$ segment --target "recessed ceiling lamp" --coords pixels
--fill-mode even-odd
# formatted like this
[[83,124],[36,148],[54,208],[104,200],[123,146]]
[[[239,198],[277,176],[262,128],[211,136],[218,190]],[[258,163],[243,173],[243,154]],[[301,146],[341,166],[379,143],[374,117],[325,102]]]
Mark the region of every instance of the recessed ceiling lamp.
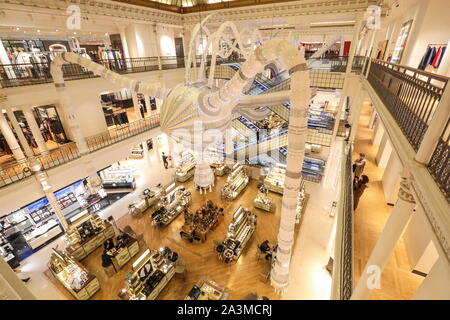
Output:
[[58,32],[60,30],[56,29],[55,32]]
[[38,28],[37,32],[40,33],[41,32]]
[[18,27],[16,27],[16,30],[19,31],[21,29]]
[[75,35],[78,33],[74,32],[72,33]]

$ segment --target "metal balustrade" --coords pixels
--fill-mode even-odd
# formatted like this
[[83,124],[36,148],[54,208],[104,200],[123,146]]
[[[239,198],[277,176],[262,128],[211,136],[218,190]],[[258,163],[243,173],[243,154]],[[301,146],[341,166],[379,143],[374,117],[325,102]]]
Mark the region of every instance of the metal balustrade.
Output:
[[415,151],[417,151],[444,91],[449,78],[442,76],[407,67],[378,60],[373,60],[369,72],[368,81],[394,118]]
[[159,114],[158,114],[137,121],[115,127],[99,134],[98,134],[85,138],[89,151],[92,152],[101,149],[113,144],[142,133],[155,128],[159,126]]
[[[54,82],[53,81],[50,71],[51,62],[46,63],[14,64],[4,64],[0,65],[0,83],[2,88],[6,88],[41,84]],[[165,56],[159,58],[155,57],[132,58],[126,59],[115,59],[99,60],[95,62],[104,66],[112,71],[122,74],[138,73],[159,70],[159,63],[161,62],[161,70],[184,68],[186,59],[185,57]],[[97,75],[76,64],[64,64],[62,68],[64,79],[67,81],[94,78],[98,77]],[[200,66],[201,57],[197,55],[197,66]],[[207,62],[207,66],[211,65],[211,60],[208,56]],[[217,63],[222,63],[222,60],[218,60]]]
[[450,203],[450,119],[448,119],[446,127],[441,136],[439,140],[430,162],[428,168],[431,174],[446,197]]

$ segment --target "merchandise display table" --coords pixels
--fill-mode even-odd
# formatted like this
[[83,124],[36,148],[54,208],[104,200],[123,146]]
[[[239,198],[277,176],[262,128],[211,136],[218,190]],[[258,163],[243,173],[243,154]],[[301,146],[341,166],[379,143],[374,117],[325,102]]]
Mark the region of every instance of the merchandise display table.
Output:
[[228,293],[226,292],[224,287],[211,280],[205,280],[200,281],[197,285],[193,286],[193,287],[185,298],[185,300],[228,300]]
[[166,194],[161,200],[158,205],[158,208],[150,217],[154,226],[163,227],[168,225],[188,206],[192,199],[190,191],[187,191],[183,186],[176,187],[174,183],[166,189]]
[[184,216],[185,222],[181,229],[180,233],[181,237],[191,242],[195,240],[199,242],[205,242],[207,238],[207,233],[213,230],[220,224],[224,217],[223,208],[218,208],[211,200],[207,200],[205,204],[198,210],[194,213],[191,213],[187,210],[184,211]]
[[96,215],[86,211],[75,217],[76,220],[74,221],[67,232],[67,239],[70,244],[66,249],[67,253],[79,261],[83,259],[103,244],[104,241],[115,236],[115,232],[113,226],[108,222],[104,221]]
[[132,269],[135,272],[125,280],[125,288],[120,291],[119,298],[123,300],[154,300],[169,282],[175,274],[175,265],[168,260],[168,254],[172,251],[168,248],[163,248],[157,251],[148,249],[133,263]]
[[139,252],[139,246],[138,241],[127,234],[124,234],[117,237],[116,246],[108,251],[108,253],[111,257],[112,262],[117,273],[118,269],[119,270]]
[[225,263],[229,263],[233,261],[237,261],[242,253],[246,245],[256,229],[257,216],[249,211],[240,206],[238,210],[234,213],[233,218],[229,226],[227,236],[223,242],[216,247],[216,251],[220,260],[224,261]]
[[86,300],[93,296],[101,287],[97,278],[71,256],[63,252],[53,249],[48,266],[51,272],[60,283],[78,300]]
[[236,164],[233,168],[232,172],[229,176],[225,185],[221,191],[221,198],[229,200],[235,200],[248,184],[249,182],[249,178],[245,171],[245,169],[242,165]]

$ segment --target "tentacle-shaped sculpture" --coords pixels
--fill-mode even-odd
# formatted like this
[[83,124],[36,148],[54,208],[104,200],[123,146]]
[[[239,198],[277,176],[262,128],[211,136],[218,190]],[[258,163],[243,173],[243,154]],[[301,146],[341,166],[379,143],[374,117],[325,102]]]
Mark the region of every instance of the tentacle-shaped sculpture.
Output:
[[272,286],[281,291],[287,288],[289,276],[289,268],[294,235],[296,212],[301,175],[301,164],[303,163],[307,125],[307,110],[310,97],[309,80],[309,72],[304,58],[299,54],[298,50],[285,40],[271,40],[264,44],[249,55],[242,67],[225,86],[219,89],[211,89],[203,83],[180,85],[170,91],[142,82],[130,79],[112,72],[88,60],[73,54],[65,54],[55,59],[52,65],[52,74],[61,100],[65,104],[64,109],[69,111],[69,117],[75,117],[74,111],[71,105],[67,103],[64,80],[62,76],[61,65],[67,62],[76,63],[112,82],[136,92],[145,93],[162,99],[166,98],[161,108],[160,123],[163,131],[197,153],[199,169],[196,173],[195,181],[206,186],[212,184],[213,177],[203,158],[204,150],[213,143],[223,138],[223,133],[230,128],[233,112],[239,101],[244,96],[245,88],[257,74],[262,72],[266,66],[278,59],[284,67],[291,75],[291,86],[290,97],[291,107],[289,121],[287,165],[281,215],[276,262],[271,274]]

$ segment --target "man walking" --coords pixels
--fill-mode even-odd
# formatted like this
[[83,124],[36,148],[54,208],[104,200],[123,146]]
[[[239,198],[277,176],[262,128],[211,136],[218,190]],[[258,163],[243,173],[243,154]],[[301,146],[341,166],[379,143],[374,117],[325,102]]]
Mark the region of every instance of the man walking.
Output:
[[164,164],[165,169],[168,169],[168,155],[167,157],[163,151],[162,155],[162,159]]

